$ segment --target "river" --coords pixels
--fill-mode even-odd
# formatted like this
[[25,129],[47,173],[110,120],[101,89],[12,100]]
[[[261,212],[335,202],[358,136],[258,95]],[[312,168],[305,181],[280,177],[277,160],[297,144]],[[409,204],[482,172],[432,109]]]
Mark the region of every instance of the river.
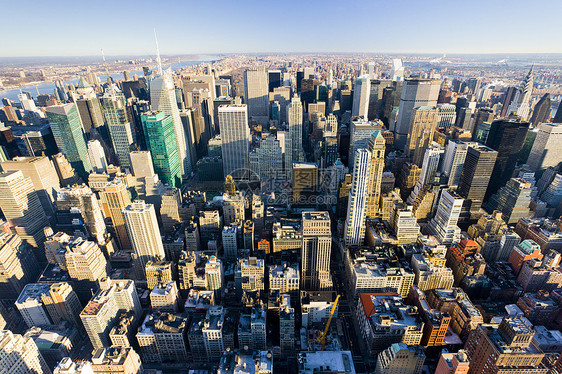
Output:
[[[0,91],[0,99],[5,98],[18,102],[18,94],[22,91],[30,92],[35,99],[37,96],[37,91],[41,94],[53,94],[56,86],[54,82],[48,83],[38,84],[36,89],[34,85],[27,86],[19,88]],[[202,56],[202,60],[195,60],[176,63],[170,65],[173,71],[189,66],[196,65],[201,63],[215,60],[221,57],[217,56]],[[109,74],[116,81],[124,79],[123,72]],[[135,74],[142,78],[144,72],[141,70],[136,70],[134,71],[128,71],[131,78]],[[106,74],[97,74],[101,81],[106,81]],[[64,83],[71,83],[76,84],[80,78],[78,77]],[[0,101],[0,107],[4,106]]]

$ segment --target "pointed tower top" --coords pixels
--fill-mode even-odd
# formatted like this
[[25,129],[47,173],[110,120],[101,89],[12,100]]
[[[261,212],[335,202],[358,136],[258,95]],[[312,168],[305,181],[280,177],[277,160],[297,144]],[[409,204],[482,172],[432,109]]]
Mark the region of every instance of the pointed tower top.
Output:
[[86,81],[86,79],[84,77],[80,77],[78,84],[77,83],[77,88],[87,88],[92,86]]
[[154,29],[154,35],[156,44],[156,48],[157,56],[156,58],[158,66],[158,71],[159,75],[161,75],[163,74],[162,69],[162,67],[160,55],[158,42],[155,27]]

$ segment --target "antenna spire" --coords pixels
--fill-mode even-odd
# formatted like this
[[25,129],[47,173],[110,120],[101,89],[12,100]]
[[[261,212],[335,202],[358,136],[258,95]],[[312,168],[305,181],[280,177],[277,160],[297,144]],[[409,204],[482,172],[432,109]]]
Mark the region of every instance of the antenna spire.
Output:
[[158,66],[158,71],[159,75],[163,75],[162,68],[161,60],[160,55],[158,42],[155,27],[154,29],[154,34],[156,45],[157,56],[156,58]]
[[108,67],[103,50],[102,48],[101,50],[102,58],[104,62],[105,68],[106,73],[108,82],[110,88],[110,92],[112,96],[115,96],[114,88],[113,85],[108,68]]

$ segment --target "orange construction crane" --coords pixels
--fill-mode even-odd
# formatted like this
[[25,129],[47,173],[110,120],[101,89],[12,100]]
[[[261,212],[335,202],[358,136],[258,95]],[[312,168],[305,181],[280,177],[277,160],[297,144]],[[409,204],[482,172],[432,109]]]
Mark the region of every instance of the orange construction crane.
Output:
[[326,342],[326,339],[331,322],[339,301],[340,295],[337,295],[333,305],[327,322],[324,330],[320,336],[317,339],[321,346],[321,350],[324,351]]

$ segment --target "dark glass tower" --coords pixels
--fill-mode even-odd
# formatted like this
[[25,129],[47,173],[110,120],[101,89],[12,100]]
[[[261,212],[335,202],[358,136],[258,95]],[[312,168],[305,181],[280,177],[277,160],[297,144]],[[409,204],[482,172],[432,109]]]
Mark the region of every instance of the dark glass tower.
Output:
[[497,159],[492,176],[489,187],[486,193],[486,199],[498,191],[499,188],[506,184],[508,180],[512,177],[518,158],[519,153],[522,149],[529,127],[529,122],[521,121],[520,117],[510,117],[497,120],[492,122],[486,142],[486,146],[498,152]]

